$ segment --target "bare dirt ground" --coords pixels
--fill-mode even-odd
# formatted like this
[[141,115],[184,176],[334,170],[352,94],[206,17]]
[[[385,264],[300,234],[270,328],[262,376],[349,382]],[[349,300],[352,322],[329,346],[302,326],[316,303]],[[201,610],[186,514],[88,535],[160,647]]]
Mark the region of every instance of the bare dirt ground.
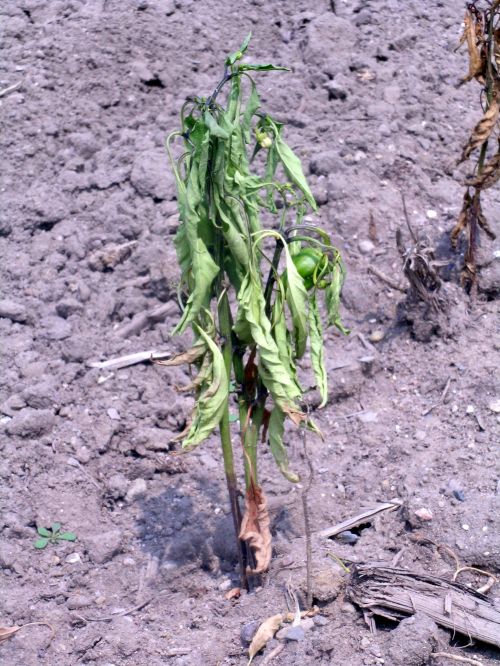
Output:
[[[361,612],[345,598],[333,555],[351,562],[390,562],[398,554],[399,566],[451,578],[456,567],[451,557],[424,539],[450,547],[462,563],[500,572],[499,416],[492,409],[499,397],[498,295],[500,291],[498,241],[481,247],[480,293],[474,304],[458,286],[459,257],[450,253],[448,235],[461,207],[462,188],[453,164],[478,116],[478,85],[455,87],[467,67],[464,53],[456,53],[463,3],[381,0],[360,2],[144,0],[10,0],[1,4],[0,90],[21,81],[21,87],[0,99],[2,158],[0,222],[2,368],[0,374],[0,581],[0,624],[6,626],[44,619],[56,629],[52,642],[47,627],[28,627],[0,647],[0,662],[6,666],[245,664],[250,624],[285,610],[285,584],[304,592],[304,534],[300,490],[279,477],[266,451],[261,481],[272,503],[275,544],[272,566],[260,589],[231,602],[223,594],[237,582],[230,518],[217,439],[213,437],[188,457],[169,455],[169,440],[184,427],[192,403],[173,389],[186,378],[184,373],[146,364],[110,372],[91,368],[88,363],[146,349],[182,350],[190,341],[168,337],[175,319],[176,264],[172,238],[178,222],[174,186],[163,147],[166,133],[176,128],[179,109],[188,94],[209,94],[220,78],[222,60],[252,29],[251,59],[290,66],[292,71],[259,77],[265,107],[288,124],[286,138],[302,158],[320,206],[319,219],[335,237],[349,271],[343,295],[343,318],[353,332],[346,339],[330,331],[326,347],[331,399],[315,417],[326,436],[325,443],[309,437],[315,478],[309,497],[313,532],[322,530],[382,500],[399,497],[405,506],[366,525],[349,542],[314,538],[313,594],[322,611],[300,642],[273,640],[255,664],[283,643],[272,664],[326,664],[406,666],[453,663],[429,654],[442,649],[492,665],[500,661],[498,651],[453,635],[421,617],[396,627],[388,621],[372,636]],[[395,242],[396,228],[408,239],[399,191],[405,192],[410,221],[417,233],[427,235],[448,265],[442,270],[451,313],[436,325],[414,320],[404,304],[405,296],[367,271],[372,266],[406,287]],[[56,521],[79,539],[35,551],[36,528]],[[485,198],[485,211],[498,234],[500,197],[494,187]],[[298,436],[290,430],[288,440],[295,468],[306,471]],[[126,243],[125,255],[112,267],[108,250]],[[460,578],[478,587],[485,578]],[[500,599],[498,585],[488,595]]]

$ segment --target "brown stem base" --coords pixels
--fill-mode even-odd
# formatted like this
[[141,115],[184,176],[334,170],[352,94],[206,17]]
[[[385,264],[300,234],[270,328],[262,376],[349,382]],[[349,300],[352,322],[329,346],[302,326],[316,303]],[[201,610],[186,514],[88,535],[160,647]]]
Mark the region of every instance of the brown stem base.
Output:
[[238,499],[238,493],[236,480],[232,477],[226,475],[226,479],[235,534],[237,552],[240,575],[240,586],[248,591],[249,587],[248,579],[246,570],[247,566],[247,559],[244,544],[239,537],[242,517],[240,505]]

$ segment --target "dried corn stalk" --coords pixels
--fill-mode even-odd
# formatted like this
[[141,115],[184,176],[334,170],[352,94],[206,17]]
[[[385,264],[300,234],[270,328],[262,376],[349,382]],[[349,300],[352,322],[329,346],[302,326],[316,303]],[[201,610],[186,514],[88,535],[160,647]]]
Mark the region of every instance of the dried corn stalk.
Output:
[[476,639],[500,647],[500,610],[491,603],[485,596],[462,585],[433,576],[390,567],[366,565],[356,565],[354,569],[347,592],[352,601],[370,613],[393,620],[397,620],[417,612],[422,612],[428,615],[439,625],[466,636],[470,639]]

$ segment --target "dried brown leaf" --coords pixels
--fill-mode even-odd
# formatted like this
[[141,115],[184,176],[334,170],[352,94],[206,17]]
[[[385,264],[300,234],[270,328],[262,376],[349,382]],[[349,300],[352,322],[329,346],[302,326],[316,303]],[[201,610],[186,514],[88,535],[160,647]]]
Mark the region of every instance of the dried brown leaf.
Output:
[[486,63],[486,59],[480,47],[483,41],[483,34],[482,25],[475,20],[471,12],[467,10],[464,20],[464,31],[460,40],[460,45],[466,40],[469,57],[469,70],[467,76],[462,79],[461,83],[465,83],[475,78],[482,83],[484,83],[484,71]]
[[482,190],[487,189],[494,185],[500,178],[500,150],[485,164],[479,174],[465,183],[466,186],[472,186]]
[[481,146],[488,140],[499,117],[499,106],[496,98],[495,97],[481,119],[475,127],[467,144],[464,148],[460,159],[458,163],[465,161],[475,149]]
[[259,627],[251,642],[249,649],[249,657],[248,666],[250,665],[255,655],[266,646],[267,642],[272,639],[282,624],[283,618],[282,614],[277,614],[266,619]]
[[10,638],[22,628],[19,626],[13,626],[11,627],[0,627],[0,644],[7,641]]
[[246,493],[245,500],[245,512],[242,520],[239,538],[248,542],[255,558],[256,564],[255,570],[249,569],[249,573],[254,574],[262,573],[268,569],[270,563],[272,551],[272,538],[270,530],[270,520],[267,508],[267,502],[264,494],[261,488],[252,481]]
[[472,202],[472,199],[467,189],[464,195],[463,200],[463,205],[457,221],[450,235],[451,244],[453,248],[456,248],[458,240],[458,238],[467,225],[468,212]]
[[490,240],[496,240],[496,234],[492,231],[486,218],[482,210],[481,204],[479,203],[477,214],[477,221],[480,227],[486,234]]

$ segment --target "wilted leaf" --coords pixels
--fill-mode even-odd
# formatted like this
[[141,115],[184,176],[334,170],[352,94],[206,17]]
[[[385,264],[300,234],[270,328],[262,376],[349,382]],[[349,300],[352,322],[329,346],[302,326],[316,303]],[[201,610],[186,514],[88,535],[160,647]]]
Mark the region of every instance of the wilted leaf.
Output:
[[271,127],[273,127],[275,139],[274,142],[279,157],[282,163],[288,178],[301,190],[310,206],[313,210],[317,210],[317,205],[304,175],[300,159],[297,156],[282,138],[278,128],[273,121],[270,120]]
[[268,569],[270,563],[272,552],[270,525],[270,520],[267,508],[267,502],[264,494],[261,488],[256,485],[252,480],[245,496],[245,512],[242,520],[239,537],[242,540],[247,541],[255,558],[256,564],[255,569],[249,569],[249,573],[254,574],[262,573]]
[[469,71],[467,75],[460,83],[464,83],[476,78],[482,83],[484,83],[484,72],[486,60],[481,51],[480,46],[482,39],[482,26],[475,21],[471,12],[467,9],[464,21],[464,31],[460,40],[460,45],[466,40],[469,57]]
[[340,297],[345,275],[344,267],[339,256],[337,256],[331,273],[331,281],[325,291],[325,298],[326,304],[328,325],[335,325],[343,334],[348,334],[349,330],[344,327],[341,321],[339,309],[340,307]]
[[467,225],[468,212],[470,207],[472,203],[472,199],[470,195],[468,189],[464,195],[462,208],[457,221],[450,235],[450,240],[453,248],[456,248],[458,240],[458,238]]
[[323,332],[320,314],[315,295],[313,295],[310,300],[309,319],[309,327],[310,345],[311,361],[319,392],[321,396],[321,401],[319,408],[323,407],[326,404],[328,396],[327,376],[324,361],[324,355]]
[[495,97],[481,119],[475,127],[467,144],[464,148],[458,164],[466,160],[475,149],[478,148],[488,140],[497,121],[499,116],[499,106]]
[[464,185],[475,187],[482,190],[487,189],[494,185],[500,178],[500,150],[484,165],[480,173],[473,178],[465,182]]
[[279,469],[284,476],[291,482],[296,483],[300,481],[299,476],[289,469],[289,464],[287,452],[283,440],[285,415],[276,405],[272,411],[269,419],[268,430],[269,443],[271,451]]
[[290,71],[287,67],[277,66],[270,64],[248,64],[244,63],[244,64],[239,65],[238,69],[241,71]]
[[486,234],[490,240],[496,240],[496,234],[492,231],[486,218],[483,212],[480,200],[478,200],[477,213],[477,221],[480,227]]
[[255,655],[266,646],[267,642],[272,639],[281,626],[284,617],[280,614],[277,614],[266,619],[259,627],[251,642],[249,649],[249,658],[248,666],[250,665]]
[[287,281],[285,293],[285,298],[291,314],[295,346],[295,358],[300,359],[305,352],[308,332],[307,329],[307,310],[308,296],[303,281],[296,268],[289,251],[287,245],[283,245],[286,258]]
[[197,401],[189,434],[183,442],[183,448],[192,447],[202,442],[219,424],[227,401],[229,385],[225,363],[221,351],[212,340],[199,326],[195,325],[196,330],[206,343],[212,355],[211,374],[211,380],[201,391]]
[[301,394],[297,385],[282,363],[279,351],[271,333],[271,324],[265,312],[265,302],[261,284],[259,278],[251,271],[247,272],[238,295],[239,308],[234,330],[238,337],[248,343],[252,341],[257,345],[259,356],[259,373],[263,383],[271,394],[276,404],[298,425],[305,416],[293,400]]
[[166,366],[176,366],[186,364],[192,364],[203,357],[207,350],[207,346],[203,338],[200,337],[191,348],[169,359],[163,360],[155,360],[153,363]]

